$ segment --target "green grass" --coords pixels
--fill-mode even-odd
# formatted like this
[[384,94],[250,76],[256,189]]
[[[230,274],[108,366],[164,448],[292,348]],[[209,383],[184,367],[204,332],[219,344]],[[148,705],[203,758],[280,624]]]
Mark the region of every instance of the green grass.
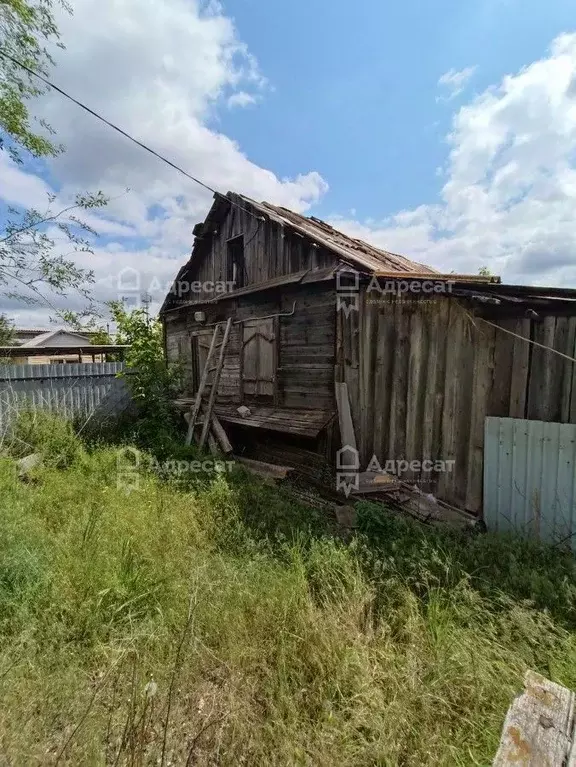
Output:
[[333,536],[330,521],[241,472],[170,483],[146,471],[129,495],[117,486],[117,454],[115,448],[84,448],[75,437],[48,429],[36,442],[23,432],[20,437],[41,450],[53,438],[63,459],[49,461],[25,481],[19,480],[12,457],[0,458],[0,762],[9,764],[130,765],[161,764],[229,765],[490,765],[497,746],[504,715],[528,667],[576,688],[576,572],[574,561],[559,552],[509,539],[431,531],[366,504],[361,506],[358,536],[348,544]]

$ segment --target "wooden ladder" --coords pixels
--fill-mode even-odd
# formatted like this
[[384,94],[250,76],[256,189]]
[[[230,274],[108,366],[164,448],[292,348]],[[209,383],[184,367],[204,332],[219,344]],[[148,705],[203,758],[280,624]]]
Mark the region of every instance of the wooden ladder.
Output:
[[[221,329],[221,323],[216,324],[194,404],[191,410],[186,438],[186,446],[191,444],[196,426],[203,425],[199,443],[200,450],[204,447],[209,434],[217,391],[224,363],[226,349],[232,326],[232,319],[228,318],[225,326],[222,341],[218,343],[218,339]],[[202,401],[206,388],[210,389],[207,404]],[[219,350],[218,362],[214,367],[212,363],[217,350]],[[214,371],[214,377],[212,381],[208,382],[209,374]],[[202,420],[198,420],[202,410]]]

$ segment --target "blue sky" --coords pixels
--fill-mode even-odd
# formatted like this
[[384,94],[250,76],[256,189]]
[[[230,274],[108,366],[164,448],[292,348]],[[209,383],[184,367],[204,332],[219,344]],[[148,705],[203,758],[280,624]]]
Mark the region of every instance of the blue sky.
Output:
[[[570,0],[406,0],[400,3],[293,0],[288,4],[257,0],[125,0],[121,3],[74,0],[74,15],[58,18],[66,51],[56,51],[52,80],[123,128],[222,192],[232,190],[326,219],[349,233],[447,272],[474,273],[484,265],[507,281],[576,286],[576,20]],[[56,191],[62,208],[77,191],[101,189],[112,199],[107,209],[90,221],[100,233],[93,256],[81,256],[81,264],[96,271],[95,295],[101,300],[114,298],[118,273],[127,266],[141,272],[143,289],[168,284],[190,252],[193,225],[204,217],[211,202],[210,195],[52,92],[34,104],[34,112],[52,123],[67,151],[55,160],[16,167],[0,152],[1,203],[42,206],[49,191]],[[12,304],[0,305],[23,322],[38,324],[44,320]],[[161,304],[163,288],[155,289],[154,301]]]
[[[574,4],[568,0],[405,0],[399,3],[364,0],[357,2],[302,0],[284,4],[247,0],[225,4],[235,19],[241,38],[245,40],[273,87],[258,106],[221,115],[220,127],[237,139],[253,161],[272,169],[281,176],[293,174],[295,167],[315,167],[331,186],[318,208],[322,216],[354,209],[364,217],[379,217],[435,200],[442,183],[435,172],[445,161],[448,149],[443,137],[449,130],[453,108],[472,92],[482,90],[543,55],[556,35],[575,26]],[[457,101],[437,103],[439,77],[450,69],[461,70],[469,66],[478,67],[466,91]]]

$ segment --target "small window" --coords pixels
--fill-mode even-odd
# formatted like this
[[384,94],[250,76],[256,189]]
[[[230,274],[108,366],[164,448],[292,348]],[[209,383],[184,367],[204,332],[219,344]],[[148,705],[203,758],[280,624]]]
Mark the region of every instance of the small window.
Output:
[[232,290],[244,287],[245,283],[244,239],[243,234],[228,241],[227,277],[226,278],[227,282],[232,283]]

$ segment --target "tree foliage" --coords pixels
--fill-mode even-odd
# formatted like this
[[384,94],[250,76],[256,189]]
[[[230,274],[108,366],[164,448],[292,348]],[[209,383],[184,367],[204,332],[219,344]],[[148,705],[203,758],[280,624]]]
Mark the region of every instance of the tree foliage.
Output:
[[[72,12],[66,0],[0,0],[0,51],[11,56],[46,77],[54,61],[46,46],[52,44],[63,47],[55,20],[54,5],[59,6],[67,12]],[[54,133],[44,120],[34,120],[26,103],[43,93],[45,88],[39,81],[15,63],[0,55],[0,128],[10,140],[6,147],[14,159],[21,161],[20,147],[37,157],[54,156],[63,149],[45,136]],[[34,123],[45,130],[40,134]],[[0,148],[5,144],[0,136]]]
[[4,314],[0,314],[0,346],[8,346],[12,345],[15,339],[15,333],[13,324]]
[[157,454],[161,454],[172,446],[178,423],[177,414],[173,404],[180,380],[180,370],[174,366],[168,366],[165,358],[162,325],[159,320],[150,318],[146,309],[138,309],[128,312],[120,302],[110,302],[109,308],[117,328],[115,340],[116,344],[130,346],[125,359],[127,371],[126,380],[139,413],[139,417],[130,436],[141,447],[152,450]]
[[112,345],[113,341],[108,331],[101,327],[99,327],[92,331],[91,340],[91,344],[100,346],[105,345]]
[[[49,195],[47,209],[42,212],[36,209],[20,210],[9,207],[9,218],[0,237],[0,291],[8,296],[31,305],[52,305],[48,294],[66,297],[72,290],[89,299],[89,285],[94,282],[93,272],[78,265],[73,256],[79,253],[92,253],[90,238],[96,234],[93,228],[76,216],[76,211],[96,209],[105,205],[107,201],[102,192],[94,194],[77,195],[73,203],[65,208],[54,211],[55,195]],[[94,307],[90,306],[85,311],[92,312]]]
[[[103,207],[108,201],[100,191],[94,194],[79,194],[67,204],[49,194],[45,210],[10,208],[0,230],[0,293],[24,303],[51,306],[59,317],[64,317],[51,303],[50,296],[68,296],[70,292],[78,293],[85,299],[89,298],[89,285],[95,281],[92,271],[79,266],[73,256],[91,251],[91,238],[97,234],[90,225],[78,218],[77,212]],[[66,0],[0,0],[0,149],[5,148],[16,161],[23,162],[23,156],[29,153],[36,157],[50,157],[63,150],[49,138],[54,132],[42,119],[35,120],[29,108],[29,103],[45,91],[43,84],[5,55],[9,56],[46,77],[54,61],[48,49],[49,45],[63,47],[56,22],[56,11],[60,9],[70,13],[71,9]],[[95,305],[88,305],[80,314],[95,314]]]

